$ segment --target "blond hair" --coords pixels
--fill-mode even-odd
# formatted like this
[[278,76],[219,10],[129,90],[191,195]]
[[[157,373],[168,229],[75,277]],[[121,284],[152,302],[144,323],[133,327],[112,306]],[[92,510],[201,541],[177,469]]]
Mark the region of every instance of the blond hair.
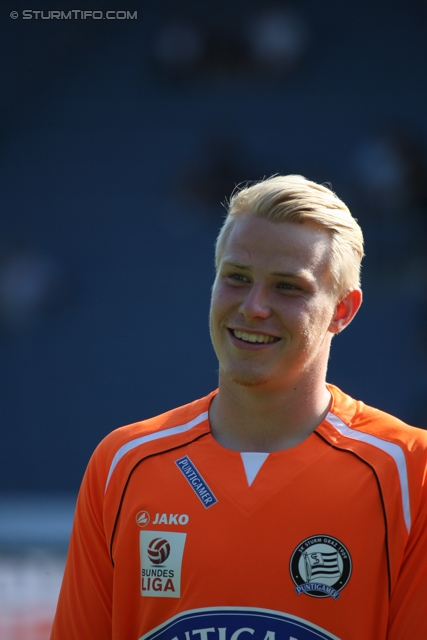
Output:
[[332,190],[323,185],[310,181],[299,175],[289,175],[285,176],[275,176],[236,190],[229,201],[227,216],[217,238],[215,254],[216,269],[218,268],[225,242],[236,218],[242,215],[253,215],[265,218],[273,222],[313,223],[331,233],[331,271],[334,279],[336,296],[341,297],[347,292],[360,286],[361,261],[364,255],[362,230],[344,202],[339,199]]

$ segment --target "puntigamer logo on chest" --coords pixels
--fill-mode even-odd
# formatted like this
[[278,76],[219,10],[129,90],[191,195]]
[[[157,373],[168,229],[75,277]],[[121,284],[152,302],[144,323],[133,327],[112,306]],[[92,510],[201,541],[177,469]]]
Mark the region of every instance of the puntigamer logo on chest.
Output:
[[165,597],[176,598],[180,597],[181,573],[183,553],[186,539],[186,533],[145,530],[140,532],[140,553],[141,575],[141,596]]
[[143,636],[138,640],[340,640],[336,636],[316,625],[293,615],[271,610],[240,607],[212,607],[187,611],[177,615]]

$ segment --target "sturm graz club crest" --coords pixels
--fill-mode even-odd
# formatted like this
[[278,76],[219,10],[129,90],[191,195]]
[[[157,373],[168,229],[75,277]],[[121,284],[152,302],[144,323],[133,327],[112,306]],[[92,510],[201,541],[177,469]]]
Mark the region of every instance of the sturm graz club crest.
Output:
[[331,536],[320,534],[305,539],[295,548],[290,561],[290,571],[292,579],[296,585],[295,589],[296,595],[304,594],[318,598],[332,597],[335,601],[340,595],[339,591],[343,589],[350,579],[352,568],[351,558],[348,549],[338,540]]

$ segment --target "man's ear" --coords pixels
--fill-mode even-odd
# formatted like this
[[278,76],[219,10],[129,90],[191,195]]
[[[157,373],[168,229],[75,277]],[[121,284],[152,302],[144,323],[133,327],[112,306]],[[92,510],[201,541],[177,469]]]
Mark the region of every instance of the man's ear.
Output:
[[358,288],[350,291],[337,303],[333,317],[329,326],[329,331],[335,334],[340,332],[349,324],[356,314],[362,303],[362,291]]

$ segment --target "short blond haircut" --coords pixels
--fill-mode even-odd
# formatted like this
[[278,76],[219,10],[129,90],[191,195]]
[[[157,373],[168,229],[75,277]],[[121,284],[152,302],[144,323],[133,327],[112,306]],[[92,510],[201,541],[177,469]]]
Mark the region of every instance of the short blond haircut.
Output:
[[331,268],[337,297],[341,298],[349,291],[360,287],[361,262],[364,255],[362,230],[344,202],[339,199],[332,190],[325,186],[308,180],[300,175],[288,175],[286,176],[275,176],[236,190],[229,201],[227,215],[217,238],[215,253],[216,268],[218,268],[225,242],[236,218],[243,215],[253,215],[265,218],[274,222],[313,223],[331,233]]

